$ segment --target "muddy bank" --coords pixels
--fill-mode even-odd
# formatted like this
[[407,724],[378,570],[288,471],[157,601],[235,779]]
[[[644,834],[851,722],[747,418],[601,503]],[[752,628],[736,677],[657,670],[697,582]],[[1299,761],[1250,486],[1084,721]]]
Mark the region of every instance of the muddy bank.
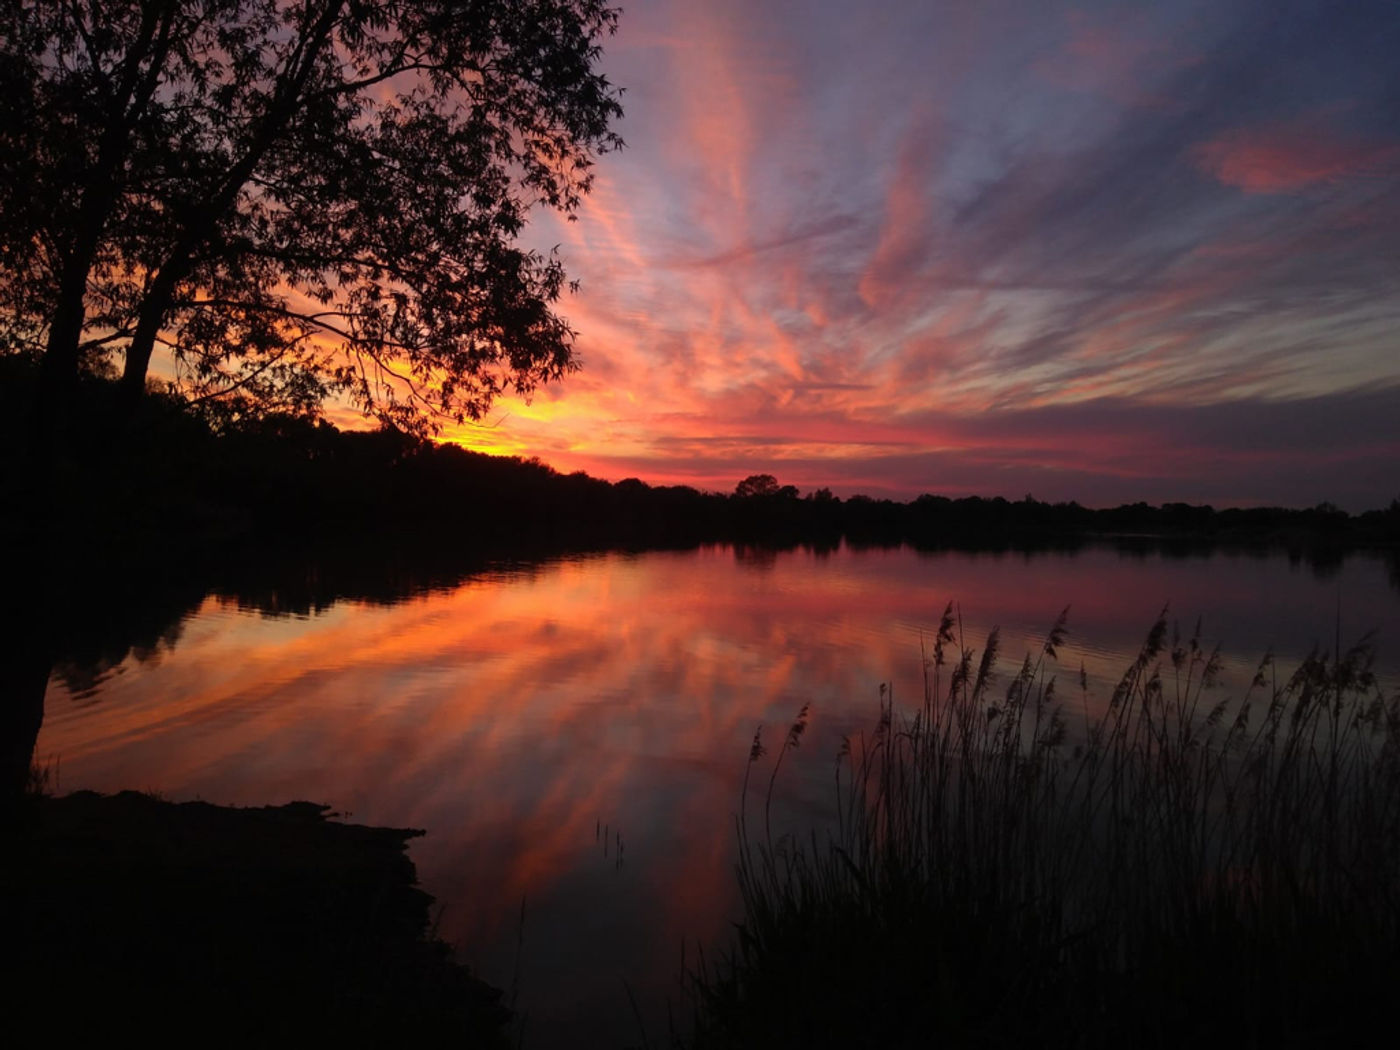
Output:
[[314,1041],[386,1046],[426,1037],[473,1046],[508,1046],[509,1015],[499,993],[454,960],[450,947],[431,936],[431,897],[416,886],[416,873],[405,847],[419,831],[358,826],[331,819],[326,807],[306,802],[255,809],[237,809],[196,802],[174,804],[129,791],[110,797],[84,792],[59,798],[30,798],[14,818],[4,892],[11,952],[9,989],[19,1016],[28,1013],[53,1038],[129,1033],[147,1040],[163,1036],[202,1043]]

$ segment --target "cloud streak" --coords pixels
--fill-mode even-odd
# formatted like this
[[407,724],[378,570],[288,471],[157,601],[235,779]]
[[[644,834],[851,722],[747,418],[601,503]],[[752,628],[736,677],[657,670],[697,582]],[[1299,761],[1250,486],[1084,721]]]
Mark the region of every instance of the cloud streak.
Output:
[[1391,5],[1161,3],[1126,16],[1119,5],[886,5],[865,14],[834,3],[688,5],[661,0],[628,8],[608,73],[628,88],[627,152],[607,159],[579,223],[540,222],[531,235],[560,249],[583,287],[563,308],[579,331],[583,371],[528,404],[505,403],[499,427],[449,435],[475,447],[538,455],[562,469],[724,488],[760,467],[793,484],[911,495],[921,491],[1021,492],[1106,504],[1129,498],[1378,505],[1398,494],[1378,463],[1393,452],[1400,401],[1400,77],[1400,13]]

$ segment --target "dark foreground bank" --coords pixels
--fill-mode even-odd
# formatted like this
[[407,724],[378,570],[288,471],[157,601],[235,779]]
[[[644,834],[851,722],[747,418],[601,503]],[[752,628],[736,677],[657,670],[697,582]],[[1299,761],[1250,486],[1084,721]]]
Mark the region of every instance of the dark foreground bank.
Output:
[[499,992],[478,979],[430,931],[431,897],[420,889],[405,845],[418,831],[350,825],[327,819],[326,808],[306,802],[256,809],[235,809],[197,802],[174,804],[129,791],[112,797],[82,792],[64,797],[29,798],[15,820],[5,875],[6,929],[12,969],[6,990],[14,1022],[28,1017],[46,1041],[68,1046],[80,1039],[129,1035],[144,1043],[203,1045],[406,1045],[424,1039],[471,1047],[507,1046],[510,1017]]

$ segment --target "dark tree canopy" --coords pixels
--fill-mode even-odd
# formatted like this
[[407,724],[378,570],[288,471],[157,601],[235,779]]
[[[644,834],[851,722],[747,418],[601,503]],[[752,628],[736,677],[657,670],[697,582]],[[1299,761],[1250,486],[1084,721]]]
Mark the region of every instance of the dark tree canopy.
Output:
[[780,490],[776,478],[770,474],[755,474],[746,477],[737,484],[735,490],[735,496],[740,498],[763,497],[777,495]]
[[615,29],[617,11],[596,0],[0,0],[0,349],[41,359],[39,419],[62,413],[65,393],[80,371],[119,368],[127,401],[139,398],[156,348],[165,347],[186,397],[229,401],[236,411],[312,410],[334,391],[387,422],[419,430],[435,417],[478,418],[503,391],[528,392],[574,368],[572,330],[554,307],[568,280],[557,257],[526,250],[517,242],[531,208],[540,204],[571,216],[590,186],[594,157],[622,144],[610,127],[620,115],[619,92],[596,70],[601,40]]

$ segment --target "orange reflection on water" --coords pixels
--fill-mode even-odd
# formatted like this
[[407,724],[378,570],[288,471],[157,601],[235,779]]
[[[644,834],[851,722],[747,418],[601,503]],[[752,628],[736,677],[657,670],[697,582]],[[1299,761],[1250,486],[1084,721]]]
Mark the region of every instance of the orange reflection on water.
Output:
[[754,554],[713,547],[692,552],[582,557],[516,573],[497,573],[392,605],[342,602],[311,617],[266,617],[212,597],[185,622],[173,649],[127,661],[81,698],[53,680],[37,757],[58,763],[61,789],[155,789],[172,798],[261,805],[304,797],[329,804],[360,822],[427,829],[412,849],[423,882],[445,907],[440,928],[491,981],[507,986],[518,969],[535,1045],[567,1041],[572,1025],[617,1024],[615,1044],[636,1038],[622,980],[655,1005],[679,967],[682,940],[722,937],[732,912],[732,826],[751,735],[761,722],[773,744],[802,704],[812,702],[813,726],[780,783],[779,817],[823,812],[840,735],[869,724],[882,681],[912,708],[922,699],[920,643],[928,644],[947,600],[961,600],[966,640],[979,649],[992,623],[1003,626],[1004,674],[1039,642],[1063,605],[1072,604],[1071,639],[1060,660],[1069,679],[1085,664],[1099,698],[1127,663],[1160,607],[1170,601],[1188,622],[1205,610],[1208,636],[1229,640],[1225,669],[1247,677],[1268,644],[1287,655],[1330,633],[1334,591],[1345,588],[1357,625],[1398,631],[1397,601],[1374,566],[1348,562],[1329,580],[1274,558],[1133,559],[1104,550],[1061,556],[918,554],[908,551]]

